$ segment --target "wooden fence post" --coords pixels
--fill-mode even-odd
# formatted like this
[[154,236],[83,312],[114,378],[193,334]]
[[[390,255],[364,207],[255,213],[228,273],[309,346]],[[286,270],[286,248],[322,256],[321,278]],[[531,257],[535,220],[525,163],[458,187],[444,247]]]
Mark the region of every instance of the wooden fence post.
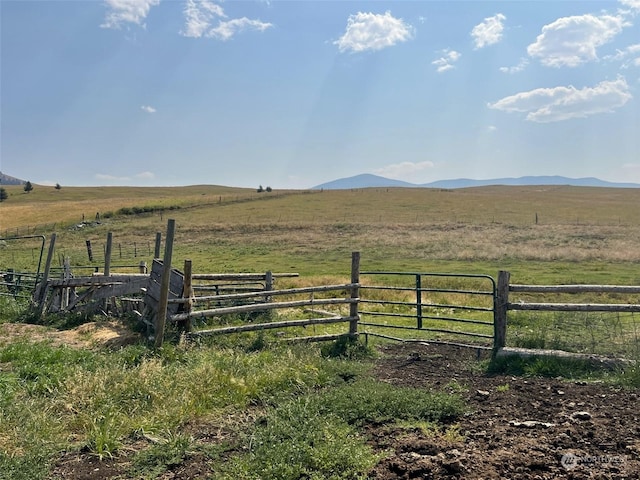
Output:
[[[184,263],[184,273],[183,296],[187,301],[184,305],[184,312],[190,315],[193,305],[193,295],[192,272],[192,262],[190,259],[186,259]],[[191,332],[192,328],[192,320],[190,316],[182,322],[182,329],[187,333]]]
[[161,282],[161,288],[159,301],[157,318],[155,328],[155,337],[154,342],[156,349],[163,345],[164,338],[164,333],[166,321],[171,272],[171,268],[172,252],[175,228],[175,219],[169,219],[168,222],[162,273]]
[[41,317],[44,313],[45,306],[48,286],[47,283],[50,271],[51,264],[55,247],[56,239],[57,235],[54,232],[51,237],[45,268],[43,275],[42,281],[40,285],[39,295],[38,316]]
[[105,255],[104,276],[110,276],[110,267],[112,251],[112,244],[113,236],[112,232],[108,232],[107,237]]
[[[271,271],[267,271],[265,274],[265,291],[269,291],[273,290],[273,275]],[[269,296],[264,298],[266,303],[270,303],[273,297]]]
[[93,256],[91,242],[88,238],[85,243],[86,243],[87,250],[89,262],[93,262]]
[[[355,299],[359,298],[359,289],[358,285],[360,280],[360,252],[352,252],[351,273],[351,283],[355,285],[351,289],[351,298]],[[354,318],[350,321],[349,332],[350,336],[356,336],[358,327],[358,303],[350,303],[350,317]]]
[[155,241],[154,258],[160,258],[161,240],[161,232],[157,232],[156,235]]
[[496,298],[494,310],[494,353],[499,349],[504,347],[506,343],[507,314],[509,299],[509,289],[510,273],[507,271],[499,271],[497,286]]

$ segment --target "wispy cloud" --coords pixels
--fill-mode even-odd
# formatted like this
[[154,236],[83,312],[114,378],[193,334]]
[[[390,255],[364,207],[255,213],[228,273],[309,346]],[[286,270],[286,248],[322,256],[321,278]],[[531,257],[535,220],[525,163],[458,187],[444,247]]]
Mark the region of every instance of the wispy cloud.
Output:
[[640,66],[640,44],[633,44],[621,50],[617,50],[616,54],[603,57],[604,60],[617,61],[623,62],[620,68],[627,68],[631,66]]
[[212,20],[217,17],[227,18],[222,7],[208,0],[187,0],[184,10],[185,22],[185,29],[180,33],[187,37],[198,38],[206,34],[211,25]]
[[528,59],[523,57],[524,58],[521,58],[518,64],[514,66],[508,67],[500,67],[499,70],[504,73],[513,74],[518,73],[525,70],[529,63]]
[[477,25],[472,29],[471,34],[474,40],[475,48],[478,49],[498,43],[502,38],[506,16],[500,13],[493,16],[485,18],[484,21]]
[[433,66],[436,65],[438,73],[442,73],[451,69],[455,68],[454,64],[458,61],[462,54],[454,50],[446,49],[441,52],[442,56],[439,58],[431,62]]
[[389,11],[384,14],[365,13],[361,12],[349,16],[345,33],[337,40],[332,43],[338,46],[340,52],[354,52],[375,51],[383,49],[411,39],[413,35],[413,27],[402,20],[403,19],[393,17]]
[[620,4],[629,9],[631,11],[627,10],[622,13],[630,13],[634,14],[640,12],[640,0],[620,0]]
[[183,36],[195,38],[205,37],[210,38],[214,38],[225,41],[229,40],[235,35],[244,31],[250,30],[262,32],[269,28],[273,27],[273,24],[259,20],[245,17],[226,20],[228,17],[221,6],[209,0],[187,0],[184,11],[185,19],[185,28],[180,32]]
[[379,169],[374,170],[374,174],[386,177],[396,179],[410,178],[413,174],[430,169],[434,167],[434,163],[430,161],[425,161],[421,162],[404,162],[388,165]]
[[152,114],[152,113],[156,113],[157,110],[154,107],[146,105],[144,105],[140,107],[142,111]]
[[207,36],[219,39],[224,41],[228,40],[238,33],[248,30],[262,32],[269,28],[273,27],[273,24],[260,21],[261,20],[254,20],[243,17],[226,21],[221,21],[218,25],[207,32]]
[[627,82],[622,76],[613,81],[603,81],[593,87],[578,89],[572,86],[560,86],[553,88],[540,88],[506,97],[488,105],[489,108],[495,109],[511,113],[515,112],[526,113],[526,120],[541,123],[554,122],[578,118],[585,118],[597,114],[612,112],[627,103],[632,97]]
[[131,175],[115,176],[117,175],[97,173],[94,177],[101,182],[120,183],[129,183],[135,180],[151,180],[156,177],[154,173],[149,171],[144,171],[139,173]]
[[155,174],[153,172],[147,171],[143,171],[145,172],[141,172],[135,175],[135,178],[141,179],[150,180],[155,178]]
[[134,24],[144,26],[144,22],[151,8],[159,4],[161,0],[104,0],[108,10],[104,22],[101,26],[103,28],[120,29],[124,24]]
[[119,182],[117,183],[129,182],[131,181],[131,177],[125,176],[116,176],[109,174],[96,174],[95,177],[98,180],[106,182]]
[[538,58],[543,65],[551,67],[575,67],[584,63],[597,60],[597,48],[609,42],[628,25],[623,17],[608,15],[597,16],[589,14],[578,16],[562,17],[547,25],[542,28],[542,33],[537,37],[536,41],[528,46],[527,51],[530,56]]

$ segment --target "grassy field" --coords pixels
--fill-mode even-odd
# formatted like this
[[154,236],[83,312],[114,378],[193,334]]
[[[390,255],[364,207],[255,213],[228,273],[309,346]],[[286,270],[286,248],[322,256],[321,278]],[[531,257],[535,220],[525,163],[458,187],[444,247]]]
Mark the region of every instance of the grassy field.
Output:
[[[114,235],[112,270],[151,261],[156,231],[164,234],[168,218],[177,220],[174,266],[192,258],[195,273],[226,272],[298,272],[301,277],[281,280],[278,287],[341,283],[349,280],[351,252],[360,250],[362,271],[451,272],[497,275],[498,270],[510,270],[512,283],[640,284],[640,190],[561,187],[489,187],[457,190],[397,189],[309,192],[305,191],[267,192],[211,186],[164,188],[55,188],[36,185],[28,195],[18,187],[6,187],[10,195],[0,206],[0,268],[33,269],[39,260],[40,239],[11,239],[12,235],[57,235],[55,267],[67,256],[74,267],[102,268],[107,232]],[[52,340],[60,333],[88,319],[47,319],[58,329],[41,331],[16,329],[15,321],[30,321],[24,303],[0,296],[0,478],[48,479],[61,452],[88,453],[100,458],[127,456],[126,478],[158,478],[187,457],[206,456],[218,478],[360,478],[377,460],[360,433],[362,422],[393,418],[414,425],[430,425],[435,435],[446,435],[447,426],[465,411],[460,398],[447,392],[393,389],[369,379],[369,349],[361,344],[302,347],[279,345],[271,336],[245,335],[188,346],[169,344],[157,351],[141,343],[114,349],[91,344],[91,334],[83,333],[83,348]],[[510,326],[508,341],[524,346],[576,349],[598,347],[630,334],[624,345],[639,344],[635,318],[569,315],[536,317],[517,315]],[[202,422],[218,426],[222,441],[211,443],[195,440],[189,429]],[[87,259],[86,240],[93,244],[94,261]],[[363,283],[377,283],[380,279],[364,276]],[[638,386],[636,372],[627,383]]]
[[[0,205],[0,231],[3,236],[58,233],[58,253],[71,257],[72,265],[87,265],[86,240],[93,241],[97,265],[109,231],[118,247],[113,261],[124,263],[151,258],[156,232],[165,232],[167,218],[176,219],[175,261],[192,258],[196,272],[228,271],[297,271],[305,276],[346,274],[351,251],[362,251],[363,269],[430,271],[464,271],[494,274],[500,269],[512,271],[516,282],[580,281],[598,283],[611,276],[619,283],[640,283],[636,265],[640,260],[640,208],[640,189],[615,189],[564,187],[489,187],[454,190],[420,189],[368,189],[352,191],[308,192],[304,191],[260,193],[251,190],[201,186],[168,188],[61,188],[36,186],[29,195],[16,187],[7,187],[11,197]],[[136,215],[117,214],[122,211],[152,211]],[[94,222],[96,213],[101,213],[100,224]],[[27,258],[34,258],[31,245]],[[83,217],[87,223],[80,227]]]

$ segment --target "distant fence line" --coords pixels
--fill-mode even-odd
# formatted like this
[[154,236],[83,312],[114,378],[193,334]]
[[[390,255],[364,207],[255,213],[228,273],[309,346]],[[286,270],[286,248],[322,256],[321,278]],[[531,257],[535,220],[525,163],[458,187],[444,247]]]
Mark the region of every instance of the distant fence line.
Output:
[[77,221],[59,222],[17,226],[0,230],[1,236],[7,237],[49,233],[59,230],[75,228],[79,229],[98,224],[115,216],[128,216],[157,214],[162,218],[165,213],[178,209],[198,208],[209,205],[224,205],[270,199],[280,198],[292,195],[299,195],[321,193],[321,191],[309,190],[279,192],[275,191],[268,192],[265,190],[258,196],[248,193],[244,196],[238,195],[210,195],[218,199],[192,205],[178,206],[141,206],[123,207],[115,211],[108,211],[91,214],[80,213]]

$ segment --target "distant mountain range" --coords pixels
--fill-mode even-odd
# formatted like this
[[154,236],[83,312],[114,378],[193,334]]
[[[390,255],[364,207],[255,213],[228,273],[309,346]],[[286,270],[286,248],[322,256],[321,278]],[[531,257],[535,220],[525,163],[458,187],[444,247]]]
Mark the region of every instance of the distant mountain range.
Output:
[[387,178],[370,174],[362,174],[336,180],[312,187],[313,190],[324,189],[328,190],[362,188],[383,187],[429,188],[451,189],[497,185],[517,186],[538,185],[562,185],[594,187],[640,188],[640,184],[632,183],[620,183],[604,181],[593,177],[579,178],[571,178],[560,176],[527,176],[516,178],[504,178],[483,180],[461,179],[442,180],[424,184],[416,184]]
[[0,172],[0,185],[21,185],[25,183],[26,182],[15,177],[10,176]]

